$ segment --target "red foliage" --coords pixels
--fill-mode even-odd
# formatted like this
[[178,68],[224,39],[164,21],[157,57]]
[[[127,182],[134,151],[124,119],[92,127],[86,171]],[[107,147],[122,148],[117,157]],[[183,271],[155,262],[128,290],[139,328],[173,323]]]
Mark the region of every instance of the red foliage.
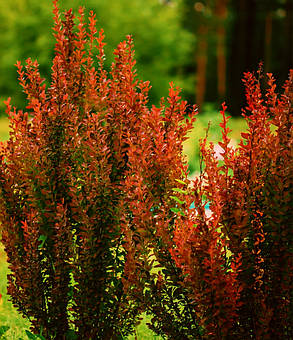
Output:
[[[188,288],[193,301],[197,316],[204,328],[204,338],[217,339],[292,339],[292,285],[293,217],[292,213],[293,191],[293,100],[293,70],[285,87],[285,93],[279,97],[275,92],[275,83],[272,75],[268,74],[266,95],[262,94],[259,80],[252,73],[246,73],[244,78],[248,105],[243,114],[249,127],[235,150],[229,144],[227,121],[224,104],[222,114],[222,142],[219,143],[222,148],[222,161],[215,159],[213,144],[207,145],[205,139],[202,144],[202,156],[205,167],[200,176],[193,184],[195,209],[190,211],[187,223],[178,220],[174,236],[176,246],[171,252],[176,263],[186,275],[183,285]],[[207,217],[204,208],[207,201],[210,205],[211,216]]]
[[89,24],[85,23],[83,9],[79,9],[79,15],[76,19],[70,10],[65,12],[62,20],[55,0],[54,13],[56,46],[50,88],[46,88],[39,74],[37,62],[28,58],[25,68],[17,61],[19,81],[28,99],[27,112],[18,111],[7,102],[7,111],[11,124],[11,135],[7,144],[1,146],[0,190],[1,222],[3,229],[3,239],[11,273],[8,277],[8,291],[15,307],[32,322],[32,330],[48,338],[61,339],[74,330],[79,338],[111,339],[132,332],[140,311],[144,307],[131,300],[124,294],[122,281],[127,253],[123,247],[124,237],[120,226],[124,211],[125,190],[124,183],[129,172],[128,156],[130,145],[140,132],[142,138],[149,130],[144,132],[140,126],[141,118],[147,111],[147,92],[150,85],[137,81],[134,69],[132,38],[128,36],[127,41],[120,43],[115,52],[115,59],[109,76],[103,67],[104,53],[103,30],[97,35],[95,14],[90,13]]
[[153,107],[151,111],[145,110],[141,116],[139,129],[137,135],[129,138],[130,147],[128,154],[129,167],[124,185],[126,194],[125,201],[127,208],[124,222],[124,227],[126,238],[125,248],[128,254],[126,268],[127,278],[124,282],[126,293],[136,301],[140,301],[145,306],[146,312],[152,316],[152,322],[149,326],[158,334],[167,335],[173,338],[184,339],[187,334],[196,338],[199,333],[198,325],[195,321],[195,314],[189,309],[190,302],[185,289],[180,286],[179,282],[183,279],[181,270],[175,266],[170,254],[169,250],[173,245],[172,235],[176,218],[187,211],[190,203],[181,201],[187,180],[187,168],[186,161],[182,154],[183,145],[187,132],[192,128],[196,111],[194,107],[190,117],[185,118],[187,102],[180,102],[179,90],[171,85],[169,96],[166,101],[162,101],[160,108]]
[[[109,74],[104,69],[103,30],[97,36],[95,15],[90,13],[89,24],[85,23],[83,9],[79,9],[79,15],[76,19],[69,9],[62,20],[55,0],[54,13],[56,46],[50,88],[46,88],[39,74],[37,62],[28,59],[25,67],[17,63],[19,81],[28,99],[27,112],[18,111],[6,102],[12,130],[8,144],[1,147],[0,192],[1,222],[3,226],[3,239],[11,273],[8,279],[8,290],[13,303],[22,314],[31,320],[33,333],[42,333],[45,337],[61,339],[74,331],[80,339],[110,339],[131,333],[140,313],[144,309],[155,314],[156,321],[153,327],[156,331],[180,337],[187,332],[198,335],[198,327],[193,321],[194,315],[188,310],[189,300],[183,288],[167,283],[182,280],[181,270],[176,267],[169,252],[172,242],[172,232],[181,194],[172,190],[186,187],[183,181],[178,184],[177,179],[186,179],[187,165],[182,153],[182,144],[194,121],[195,107],[189,119],[185,118],[186,102],[180,102],[179,90],[172,85],[166,103],[162,101],[161,108],[147,108],[149,83],[136,80],[135,64],[131,37],[119,44],[114,54],[115,60]],[[155,258],[166,274],[151,274]],[[185,319],[178,309],[183,303],[186,307]],[[188,210],[188,203],[184,203],[183,210]]]

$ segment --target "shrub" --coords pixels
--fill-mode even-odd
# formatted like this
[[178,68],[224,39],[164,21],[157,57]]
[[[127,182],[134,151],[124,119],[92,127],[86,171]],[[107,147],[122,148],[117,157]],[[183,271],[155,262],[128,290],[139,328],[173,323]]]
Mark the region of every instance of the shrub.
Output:
[[152,318],[149,327],[158,334],[162,336],[167,336],[171,339],[185,339],[189,336],[195,340],[200,334],[197,318],[192,307],[192,302],[188,295],[187,289],[179,284],[184,280],[181,269],[176,267],[169,250],[174,245],[172,237],[176,220],[179,214],[185,214],[191,203],[187,201],[181,201],[185,191],[185,181],[187,181],[187,165],[182,153],[183,145],[187,132],[192,126],[194,119],[185,120],[186,102],[180,102],[178,89],[171,87],[169,97],[159,110],[154,107],[150,112],[146,111],[141,121],[139,135],[144,135],[143,139],[130,138],[130,147],[128,155],[129,164],[128,175],[125,182],[127,211],[125,217],[125,233],[127,241],[124,246],[127,251],[127,261],[126,266],[127,280],[124,285],[132,284],[133,288],[128,293],[130,298],[141,303]]
[[[230,130],[227,125],[229,117],[225,116],[225,104],[222,111],[222,142],[219,143],[222,149],[222,161],[216,159],[213,143],[208,144],[204,138],[201,149],[204,166],[199,177],[193,183],[192,196],[196,207],[190,210],[187,218],[177,219],[174,240],[177,246],[170,250],[178,267],[182,269],[185,276],[182,286],[187,289],[202,328],[204,338],[213,339],[292,339],[292,328],[293,314],[292,293],[293,211],[292,207],[293,201],[293,70],[289,79],[286,83],[284,94],[280,96],[275,92],[275,82],[271,74],[267,75],[268,79],[266,93],[262,92],[259,79],[249,72],[245,74],[244,82],[246,87],[247,106],[243,113],[248,125],[247,131],[242,134],[242,139],[235,149],[230,146],[228,134]],[[204,208],[208,201],[212,215],[208,216]]]
[[[97,35],[95,15],[91,12],[86,25],[83,9],[79,10],[77,22],[71,10],[65,12],[62,20],[56,0],[54,4],[54,34],[56,41],[50,86],[47,90],[40,75],[37,62],[27,58],[25,68],[17,61],[19,81],[28,99],[27,113],[12,107],[9,98],[6,103],[11,127],[10,141],[1,145],[0,193],[0,205],[3,240],[11,272],[8,276],[8,290],[15,308],[31,321],[33,332],[49,339],[59,339],[76,337],[82,339],[117,339],[132,332],[144,307],[140,300],[130,298],[135,291],[140,289],[132,279],[133,242],[132,227],[146,233],[147,214],[159,215],[163,226],[176,215],[167,211],[160,196],[169,201],[169,193],[175,177],[182,177],[180,170],[185,171],[187,167],[182,165],[182,142],[194,119],[185,122],[185,103],[180,101],[177,90],[171,87],[168,102],[159,108],[147,109],[149,83],[137,81],[134,66],[132,39],[128,37],[115,51],[115,59],[109,75],[104,68],[104,37],[102,29]],[[148,190],[147,197],[140,191],[141,171],[140,160],[149,173],[144,185]],[[165,244],[162,258],[167,257],[174,275],[181,271],[174,266]],[[143,240],[138,239],[140,249],[144,247]]]

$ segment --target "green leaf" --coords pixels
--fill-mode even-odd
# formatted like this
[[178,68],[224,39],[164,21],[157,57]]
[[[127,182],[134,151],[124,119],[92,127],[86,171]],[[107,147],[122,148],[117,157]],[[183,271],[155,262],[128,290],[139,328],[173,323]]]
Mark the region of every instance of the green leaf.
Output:
[[171,210],[171,211],[177,214],[180,214],[181,216],[185,216],[185,213],[179,208],[173,207],[169,209]]
[[38,238],[39,239],[37,240],[41,242],[38,247],[39,249],[43,248],[45,242],[47,238],[48,237],[44,235],[40,235],[40,237]]
[[187,194],[189,193],[185,190],[183,190],[179,188],[172,188],[173,191],[178,192],[184,194],[188,195]]
[[185,185],[187,184],[183,181],[178,179],[176,179],[177,182],[181,184]]
[[38,339],[38,337],[29,331],[27,330],[25,330],[25,332],[28,338],[34,340]]
[[68,297],[72,298],[74,294],[74,287],[70,286],[70,287],[67,294],[68,296]]
[[0,337],[1,337],[11,328],[9,326],[0,326]]
[[37,339],[46,340],[42,335],[36,335],[27,330],[25,330],[25,332],[28,338],[34,340],[39,340]]
[[170,196],[170,198],[171,198],[177,202],[177,203],[181,204],[181,205],[185,203],[185,201],[181,201],[178,197],[174,196]]

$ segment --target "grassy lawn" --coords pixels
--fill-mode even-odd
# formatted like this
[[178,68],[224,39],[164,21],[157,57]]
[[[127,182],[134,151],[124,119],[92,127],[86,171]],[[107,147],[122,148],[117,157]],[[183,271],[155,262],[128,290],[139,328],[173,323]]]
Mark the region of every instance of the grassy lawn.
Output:
[[[184,153],[186,154],[190,167],[190,172],[197,172],[199,169],[199,139],[204,137],[206,133],[206,129],[210,120],[211,122],[209,133],[209,140],[216,142],[221,139],[221,132],[219,125],[221,118],[219,113],[207,106],[203,113],[199,114],[193,130],[190,132],[189,137],[184,146]],[[2,298],[0,301],[0,327],[6,325],[11,328],[5,333],[6,339],[13,340],[27,339],[25,333],[25,329],[29,329],[29,323],[21,317],[9,301],[6,292],[6,277],[8,270],[5,254],[2,246],[0,246],[0,293],[2,294]],[[149,330],[146,324],[150,319],[145,315],[141,323],[137,328],[136,335],[138,340],[142,340],[163,339]],[[229,125],[232,130],[231,137],[235,142],[240,140],[240,131],[244,131],[246,127],[245,121],[241,118],[232,118]],[[7,118],[2,117],[0,120],[0,140],[7,140],[9,135],[9,126]],[[135,340],[135,336],[133,335],[127,339]],[[5,339],[4,336],[0,339]]]
[[8,139],[9,137],[9,123],[7,118],[5,117],[0,117],[0,140],[3,141]]
[[21,317],[21,316],[8,300],[8,297],[6,293],[6,278],[8,271],[5,253],[1,244],[0,251],[0,275],[1,279],[0,282],[0,293],[2,294],[2,298],[0,302],[0,326],[9,326],[10,328],[5,334],[5,338],[1,336],[1,339],[13,340],[28,339],[25,333],[25,329],[29,330],[29,322]]

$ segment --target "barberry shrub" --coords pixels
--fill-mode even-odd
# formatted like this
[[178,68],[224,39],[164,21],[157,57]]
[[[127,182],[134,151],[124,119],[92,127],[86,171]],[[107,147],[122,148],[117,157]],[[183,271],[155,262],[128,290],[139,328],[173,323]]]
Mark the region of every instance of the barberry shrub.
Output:
[[[17,65],[20,83],[28,99],[28,112],[16,111],[7,101],[7,110],[11,124],[11,136],[1,156],[1,221],[3,228],[3,239],[11,273],[8,277],[8,291],[15,307],[32,322],[32,331],[49,339],[63,339],[75,331],[79,339],[110,339],[127,334],[133,330],[139,308],[128,302],[123,294],[121,278],[123,271],[124,255],[119,225],[121,212],[120,203],[123,195],[120,187],[126,167],[127,137],[125,132],[134,133],[136,120],[141,105],[134,81],[131,40],[120,44],[116,51],[116,61],[113,65],[109,80],[103,68],[103,30],[97,36],[95,16],[91,12],[88,25],[85,23],[83,9],[79,11],[77,30],[72,11],[65,12],[62,20],[55,0],[54,5],[55,22],[56,54],[53,61],[51,85],[47,90],[39,74],[37,62],[28,59],[24,68],[18,61]],[[94,66],[94,49],[97,50],[98,72]]]
[[[182,198],[185,194],[188,173],[186,161],[182,154],[183,142],[187,139],[186,135],[196,119],[193,114],[188,120],[185,116],[187,103],[180,101],[179,90],[172,85],[167,100],[161,104],[161,108],[154,107],[142,116],[138,135],[145,137],[137,139],[135,136],[129,139],[130,146],[128,154],[129,167],[127,177],[124,184],[126,191],[125,202],[127,207],[124,217],[125,242],[124,246],[127,252],[127,260],[125,270],[127,277],[124,281],[124,288],[131,287],[128,291],[129,298],[142,304],[146,313],[151,316],[150,328],[159,335],[173,339],[196,339],[201,336],[199,323],[186,288],[180,284],[184,279],[181,268],[177,267],[169,250],[174,247],[173,236],[176,220],[179,216],[187,214],[191,202]],[[195,106],[192,113],[196,112]]]
[[[292,298],[293,284],[293,123],[293,69],[289,79],[284,86],[284,92],[281,96],[275,92],[276,86],[272,74],[267,75],[266,89],[262,91],[260,78],[250,73],[245,74],[244,81],[246,89],[247,107],[242,111],[248,127],[237,147],[232,147],[228,135],[230,131],[224,105],[222,111],[222,140],[219,144],[222,148],[221,159],[215,155],[213,143],[208,144],[206,138],[201,142],[202,164],[201,176],[194,180],[192,190],[186,197],[193,198],[195,207],[190,209],[186,222],[186,217],[177,220],[174,236],[175,247],[170,250],[178,267],[182,269],[185,277],[181,285],[188,290],[192,305],[200,322],[203,339],[293,339],[293,302]],[[204,208],[208,202],[210,213]]]
[[[9,264],[8,292],[14,305],[22,315],[31,321],[33,332],[49,339],[60,339],[74,337],[81,339],[117,339],[132,333],[141,313],[150,300],[156,305],[149,310],[166,321],[166,327],[158,326],[160,332],[166,333],[186,327],[178,308],[177,295],[187,309],[189,304],[185,289],[172,283],[161,289],[156,274],[149,274],[154,262],[148,260],[155,256],[176,282],[182,278],[181,269],[176,267],[169,251],[176,211],[170,211],[178,204],[169,196],[178,179],[185,178],[187,169],[182,154],[182,144],[194,121],[195,108],[187,120],[185,116],[186,103],[181,101],[177,90],[172,84],[167,101],[158,108],[148,109],[149,82],[137,81],[132,40],[130,36],[115,49],[115,61],[108,75],[104,67],[104,38],[103,29],[97,34],[95,14],[91,13],[87,24],[81,8],[76,19],[70,9],[61,16],[56,0],[54,4],[54,34],[56,41],[50,88],[47,88],[39,73],[37,61],[27,60],[24,67],[17,61],[19,81],[28,99],[27,112],[15,110],[8,99],[6,103],[11,129],[10,140],[1,146],[0,191],[0,214],[3,231],[2,236]],[[172,311],[165,316],[158,298],[162,297],[166,300]],[[158,249],[157,243],[147,241],[144,236],[155,233],[162,244]],[[134,262],[139,269],[139,283],[135,279]],[[154,279],[148,286],[143,284],[150,275]],[[158,295],[148,294],[149,290],[158,290]],[[176,326],[171,325],[176,314]],[[170,224],[170,234],[165,233]],[[137,250],[143,250],[138,257]],[[190,320],[192,315],[186,310]]]
[[[178,89],[171,85],[169,96],[160,108],[147,109],[149,84],[136,81],[131,38],[120,44],[115,52],[116,57],[109,78],[103,66],[103,31],[96,38],[95,17],[91,12],[88,26],[84,22],[83,10],[79,12],[77,32],[72,11],[65,12],[62,22],[55,0],[55,19],[56,55],[53,61],[51,86],[47,91],[38,71],[38,63],[28,59],[25,69],[18,63],[19,80],[28,98],[28,112],[16,111],[7,101],[7,111],[10,118],[12,131],[8,144],[2,147],[0,178],[1,200],[1,221],[3,225],[3,239],[11,271],[8,289],[14,304],[22,314],[31,320],[33,332],[42,334],[47,338],[61,338],[75,332],[79,338],[114,338],[131,332],[141,309],[152,315],[151,328],[157,333],[173,339],[201,338],[203,331],[187,287],[181,284],[184,280],[182,268],[176,266],[169,250],[174,248],[173,235],[176,218],[187,223],[192,196],[187,199],[187,166],[182,154],[182,144],[194,122],[195,108],[186,120],[187,103],[180,101]],[[93,57],[97,48],[97,62]]]

